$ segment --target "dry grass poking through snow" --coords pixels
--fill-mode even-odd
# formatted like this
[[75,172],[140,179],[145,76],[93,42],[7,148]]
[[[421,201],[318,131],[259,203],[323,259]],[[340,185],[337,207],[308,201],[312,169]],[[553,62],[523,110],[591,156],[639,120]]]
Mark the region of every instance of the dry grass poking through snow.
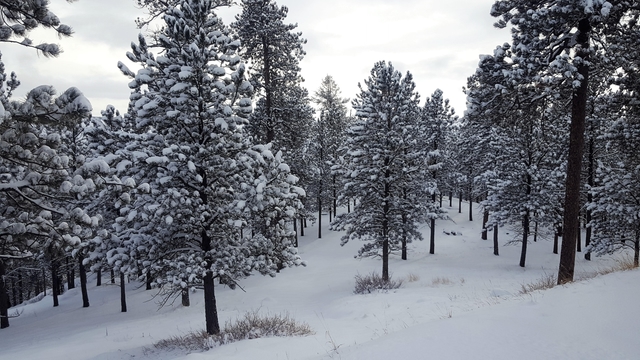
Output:
[[402,280],[393,280],[390,275],[388,280],[383,280],[380,274],[373,272],[367,275],[361,275],[359,274],[355,275],[355,285],[354,294],[367,294],[371,293],[375,291],[386,291],[396,289],[402,287]]
[[407,282],[416,282],[420,279],[418,275],[414,273],[411,273],[407,275]]
[[[636,268],[634,265],[633,257],[627,254],[619,257],[615,260],[615,264],[611,266],[599,269],[593,272],[580,274],[575,276],[575,281],[580,281],[590,279],[602,275],[604,275],[619,271],[628,271]],[[525,295],[537,290],[544,290],[552,288],[557,285],[557,280],[556,275],[548,274],[537,280],[528,284],[523,284],[519,294]]]
[[265,315],[261,315],[256,310],[245,314],[243,318],[236,319],[235,322],[227,321],[224,327],[219,335],[208,335],[205,330],[192,332],[181,336],[175,336],[168,339],[162,340],[154,344],[155,348],[162,350],[182,349],[188,351],[205,351],[213,347],[231,343],[247,339],[253,339],[267,337],[279,337],[312,335],[314,333],[311,329],[308,324],[297,322],[287,314]]
[[525,295],[537,290],[544,290],[552,288],[557,285],[557,279],[555,275],[550,274],[546,274],[546,275],[539,279],[531,283],[527,284],[522,284],[521,290],[520,290],[519,294]]

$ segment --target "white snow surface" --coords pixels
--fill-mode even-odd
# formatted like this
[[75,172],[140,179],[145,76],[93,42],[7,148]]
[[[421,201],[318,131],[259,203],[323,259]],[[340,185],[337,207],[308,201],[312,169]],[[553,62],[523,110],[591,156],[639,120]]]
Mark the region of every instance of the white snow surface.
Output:
[[[205,328],[202,291],[191,293],[191,307],[182,307],[179,300],[159,310],[151,292],[134,282],[127,285],[128,313],[120,313],[119,290],[105,275],[102,287],[95,287],[95,275],[90,276],[89,295],[92,307],[82,308],[80,288],[72,289],[61,296],[59,307],[53,309],[50,295],[39,302],[10,309],[11,314],[17,311],[22,315],[10,319],[10,328],[0,330],[0,359],[186,359],[190,360],[211,359],[345,359],[389,360],[396,359],[640,359],[640,306],[640,270],[618,272],[524,295],[518,294],[522,286],[557,272],[558,255],[552,254],[552,243],[546,239],[530,243],[526,268],[518,267],[520,246],[500,246],[500,257],[492,254],[492,242],[480,240],[481,214],[477,213],[474,222],[468,221],[466,203],[461,214],[445,200],[445,205],[454,221],[437,222],[436,255],[428,254],[428,226],[422,226],[426,241],[410,244],[409,260],[403,262],[396,254],[391,257],[390,268],[394,278],[405,280],[398,290],[362,295],[353,295],[354,275],[380,271],[380,259],[353,259],[362,242],[351,242],[342,247],[338,244],[341,234],[323,227],[323,239],[317,239],[317,228],[310,226],[300,241],[299,253],[308,266],[284,270],[274,278],[256,275],[240,282],[246,292],[215,286],[221,324],[252,310],[273,314],[287,312],[298,321],[307,322],[316,334],[304,337],[268,338],[242,341],[218,347],[203,353],[187,353],[183,351],[160,352],[153,347],[153,342]],[[586,261],[579,252],[576,265],[578,277],[614,264],[619,255]],[[501,245],[514,237],[516,232],[501,228]]]

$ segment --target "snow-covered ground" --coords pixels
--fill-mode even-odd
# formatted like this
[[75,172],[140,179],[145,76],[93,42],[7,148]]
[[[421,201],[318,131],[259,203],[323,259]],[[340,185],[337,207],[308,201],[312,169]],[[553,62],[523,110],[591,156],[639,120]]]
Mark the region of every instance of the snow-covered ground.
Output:
[[[353,295],[354,275],[380,271],[380,259],[353,259],[361,243],[338,244],[341,234],[324,229],[322,239],[317,239],[317,230],[313,225],[306,229],[306,236],[300,238],[300,253],[308,266],[285,270],[275,278],[255,276],[240,282],[246,292],[216,287],[221,324],[253,310],[271,314],[287,312],[298,321],[307,322],[316,333],[310,336],[248,340],[217,347],[205,353],[159,352],[151,345],[159,340],[205,328],[202,292],[191,294],[192,307],[181,307],[179,298],[174,305],[159,309],[151,291],[145,291],[136,283],[128,284],[128,313],[120,313],[119,288],[113,285],[94,287],[95,278],[90,278],[90,307],[83,310],[79,289],[73,289],[61,296],[59,308],[53,308],[50,296],[37,303],[10,309],[12,313],[19,309],[21,316],[11,319],[11,327],[0,331],[0,359],[218,359],[368,359],[615,359],[640,359],[640,305],[640,270],[620,272],[524,295],[518,294],[522,286],[557,272],[558,260],[548,239],[530,243],[526,269],[518,267],[520,246],[500,246],[500,256],[493,256],[492,242],[480,240],[481,216],[477,213],[474,222],[468,222],[466,203],[461,214],[444,203],[454,221],[437,223],[436,255],[428,254],[428,240],[410,245],[409,260],[405,261],[394,255],[389,263],[393,278],[405,280],[403,287],[394,291],[364,295]],[[578,253],[577,276],[613,265],[615,257],[596,258],[588,263]],[[514,233],[501,228],[501,243],[511,239]],[[458,236],[446,235],[443,230],[461,232]],[[422,228],[427,240],[429,228]]]

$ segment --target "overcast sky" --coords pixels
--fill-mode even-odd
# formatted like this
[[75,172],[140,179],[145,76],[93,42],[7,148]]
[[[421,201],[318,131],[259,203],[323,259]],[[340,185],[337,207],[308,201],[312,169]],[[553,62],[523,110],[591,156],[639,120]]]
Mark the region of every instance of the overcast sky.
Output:
[[[289,7],[287,22],[298,24],[298,29],[308,41],[305,48],[307,54],[301,64],[305,85],[311,94],[317,89],[322,78],[327,75],[333,76],[345,97],[353,99],[358,91],[357,84],[367,78],[375,62],[382,60],[390,61],[399,71],[412,73],[422,100],[440,88],[456,109],[457,114],[462,115],[465,108],[465,97],[462,90],[467,78],[476,70],[479,54],[490,54],[496,46],[509,40],[509,30],[495,29],[489,11],[495,0],[278,0],[277,4]],[[49,31],[38,30],[31,33],[34,43],[44,41],[60,43],[64,51],[58,58],[47,59],[33,50],[10,44],[0,43],[0,48],[7,71],[15,71],[22,84],[16,95],[21,96],[33,87],[44,84],[53,85],[60,92],[71,86],[78,87],[91,101],[96,116],[110,103],[122,111],[126,111],[130,91],[127,86],[129,79],[122,75],[116,66],[118,61],[128,62],[125,55],[140,31],[135,27],[134,19],[145,14],[135,7],[135,0],[85,0],[69,3],[64,0],[51,0],[51,8],[65,24],[72,26],[75,32],[72,38],[59,39]],[[238,8],[231,8],[220,12],[226,23],[231,22]]]

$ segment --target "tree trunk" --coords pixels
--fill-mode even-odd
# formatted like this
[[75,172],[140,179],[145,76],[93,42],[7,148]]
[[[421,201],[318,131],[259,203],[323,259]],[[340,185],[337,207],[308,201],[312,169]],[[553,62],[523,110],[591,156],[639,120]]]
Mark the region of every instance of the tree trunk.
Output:
[[209,335],[216,335],[220,333],[220,328],[218,318],[216,301],[214,287],[214,281],[212,273],[208,270],[203,280],[204,290],[205,310],[205,314],[206,330]]
[[69,257],[66,257],[67,273],[67,289],[71,289],[75,288],[75,267],[73,263],[74,262],[69,263]]
[[[578,72],[582,77],[580,87],[575,90],[572,97],[572,103],[568,159],[567,163],[563,226],[564,233],[561,250],[557,283],[560,285],[573,280],[575,265],[576,246],[575,242],[577,238],[576,234],[580,202],[580,193],[581,169],[583,153],[587,95],[588,91],[589,65],[582,61],[577,67]],[[577,37],[578,49],[576,56],[588,61],[589,55],[589,42],[591,26],[587,17],[579,20]]]
[[148,268],[147,271],[145,275],[146,279],[145,280],[146,286],[145,290],[152,290],[152,283],[153,281],[150,270]]
[[441,192],[439,195],[439,207],[442,208],[443,199],[443,195]]
[[126,296],[125,287],[125,273],[122,271],[120,271],[120,292],[121,308],[121,312],[127,312]]
[[460,192],[459,195],[459,199],[458,203],[459,207],[459,213],[462,213],[462,192]]
[[321,239],[322,237],[321,227],[322,223],[321,221],[322,217],[322,201],[320,197],[319,196],[317,200],[318,202],[318,239]]
[[51,264],[52,289],[53,302],[53,306],[55,307],[59,306],[59,301],[58,297],[59,293],[59,285],[58,270],[58,266],[57,261],[53,260]]
[[576,239],[576,251],[578,252],[582,252],[581,243],[581,233],[580,222],[579,219],[577,224]]
[[498,225],[494,225],[493,232],[493,239],[494,255],[499,256],[498,236]]
[[187,307],[191,306],[190,305],[190,301],[189,292],[188,288],[185,288],[181,289],[181,294],[182,306]]
[[90,306],[89,302],[87,286],[87,279],[85,266],[83,264],[83,257],[79,256],[78,262],[79,270],[80,281],[82,300],[83,304],[83,308],[89,307]]
[[530,218],[529,211],[527,210],[524,215],[523,217],[522,224],[523,228],[522,241],[522,246],[519,266],[521,267],[525,267],[526,256],[528,241],[529,226]]
[[0,329],[9,327],[8,308],[9,299],[8,298],[5,279],[5,275],[6,271],[4,261],[0,260]]
[[402,214],[403,230],[403,234],[401,248],[401,259],[403,260],[407,260],[407,237],[406,230],[407,218],[406,214]]
[[102,282],[102,273],[101,268],[98,268],[96,272],[96,276],[97,278],[96,282],[96,286],[101,286]]
[[[213,265],[210,261],[207,261],[207,266],[205,275],[203,280],[204,292],[205,318],[206,330],[209,335],[216,335],[220,333],[220,327],[218,318],[216,301],[214,287],[214,278],[211,269]],[[204,228],[201,232],[201,247],[204,252],[209,252],[212,248],[211,243],[211,239]]]
[[334,174],[332,178],[333,182],[333,209],[334,217],[338,216],[337,215],[337,192],[336,177]]
[[469,221],[473,221],[473,201],[471,193],[469,195]]
[[[435,225],[436,221],[435,218],[431,218],[433,219],[430,219],[430,248],[429,253],[431,254],[435,254]],[[436,193],[432,194],[432,200],[435,204],[435,194]]]
[[489,218],[489,212],[486,208],[483,213],[482,233],[481,238],[483,240],[487,240],[488,238],[488,230],[486,226],[487,223]]
[[302,218],[300,218],[300,236],[305,236],[304,232],[305,224],[305,220]]
[[453,193],[451,190],[449,193],[449,207],[452,207],[452,199]]
[[562,228],[561,226],[557,226],[555,231],[554,234],[553,252],[554,254],[558,254],[559,241],[559,237],[561,237],[563,236],[562,232]]
[[113,268],[111,269],[110,270],[111,284],[115,284],[115,272]]
[[299,245],[298,236],[297,221],[294,217],[293,222],[293,228],[295,235],[295,241],[294,246],[297,248]]
[[536,220],[534,224],[534,236],[533,241],[536,242],[537,242],[538,232],[538,224],[539,224],[537,220]]

